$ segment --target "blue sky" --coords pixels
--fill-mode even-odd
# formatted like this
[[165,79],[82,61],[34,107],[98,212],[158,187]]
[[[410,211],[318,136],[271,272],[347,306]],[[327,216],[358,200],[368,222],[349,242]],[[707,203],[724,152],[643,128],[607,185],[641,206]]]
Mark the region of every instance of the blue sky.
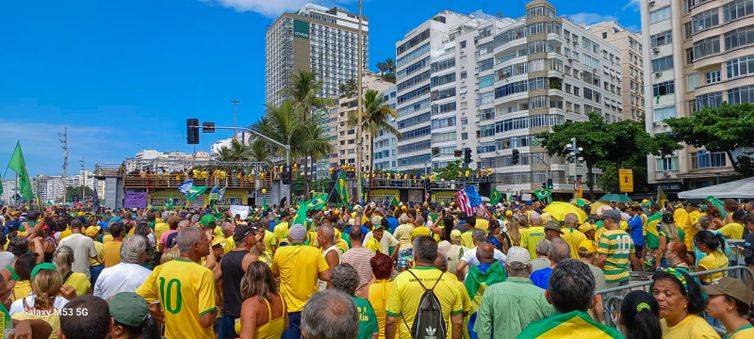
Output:
[[[90,170],[95,163],[117,163],[145,148],[167,151],[192,151],[193,147],[185,144],[185,118],[194,117],[227,125],[233,123],[231,99],[239,99],[239,124],[250,124],[257,120],[264,109],[264,33],[268,24],[283,11],[300,7],[306,0],[210,0],[48,1],[29,0],[6,2],[0,8],[0,85],[0,167],[6,164],[17,140],[21,141],[30,174],[60,174],[63,157],[56,134],[68,126],[70,152],[69,173],[78,171],[82,157]],[[394,44],[404,33],[443,9],[467,13],[479,9],[514,17],[523,16],[525,0],[410,0],[364,0],[364,12],[370,19],[370,65],[394,55]],[[641,26],[637,0],[586,1],[552,0],[559,13],[586,24],[613,19],[634,30]],[[358,4],[353,0],[313,1],[325,5],[337,5],[356,12]],[[208,150],[213,140],[231,136],[227,132],[204,136],[197,150]]]

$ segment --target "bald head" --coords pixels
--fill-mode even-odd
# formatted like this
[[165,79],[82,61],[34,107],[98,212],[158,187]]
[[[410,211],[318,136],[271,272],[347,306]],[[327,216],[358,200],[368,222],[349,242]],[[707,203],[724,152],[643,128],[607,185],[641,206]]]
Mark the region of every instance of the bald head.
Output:
[[435,267],[444,272],[447,271],[448,262],[446,257],[442,253],[438,252],[437,256],[433,263]]
[[478,244],[476,254],[478,260],[482,263],[494,263],[494,245],[489,242],[483,242]]
[[574,213],[569,213],[565,215],[564,219],[564,223],[569,226],[574,227],[578,222],[578,216]]
[[570,248],[566,241],[560,238],[555,238],[550,241],[549,259],[554,267],[556,265],[560,262],[569,258],[570,258]]

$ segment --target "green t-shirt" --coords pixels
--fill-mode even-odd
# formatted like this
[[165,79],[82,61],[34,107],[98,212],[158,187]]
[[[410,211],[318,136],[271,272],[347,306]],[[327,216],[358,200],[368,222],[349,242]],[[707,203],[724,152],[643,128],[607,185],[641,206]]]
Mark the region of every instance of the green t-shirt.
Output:
[[2,324],[2,327],[0,329],[0,335],[2,335],[2,338],[7,338],[10,336],[8,335],[13,329],[13,328],[10,315],[6,308],[5,309],[4,305],[0,304],[0,315],[2,315],[3,319],[3,320],[0,324]]
[[379,329],[378,324],[377,317],[373,309],[368,300],[359,297],[353,296],[359,315],[359,326],[358,339],[367,339],[371,338],[372,334],[378,333]]

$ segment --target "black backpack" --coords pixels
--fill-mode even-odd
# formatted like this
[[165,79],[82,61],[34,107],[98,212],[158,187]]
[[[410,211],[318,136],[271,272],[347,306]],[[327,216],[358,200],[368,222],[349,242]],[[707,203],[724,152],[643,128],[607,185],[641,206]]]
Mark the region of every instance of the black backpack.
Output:
[[[407,270],[419,283],[425,291],[421,297],[415,318],[411,330],[411,337],[415,339],[443,339],[447,337],[447,332],[446,323],[443,317],[441,305],[433,290],[442,278],[443,271],[431,289],[427,289],[413,272]],[[406,320],[402,316],[404,322],[408,328]]]

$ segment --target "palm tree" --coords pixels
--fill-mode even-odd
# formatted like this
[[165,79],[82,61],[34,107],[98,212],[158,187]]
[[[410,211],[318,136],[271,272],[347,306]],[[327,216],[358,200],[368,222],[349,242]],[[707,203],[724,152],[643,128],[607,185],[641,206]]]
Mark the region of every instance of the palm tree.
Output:
[[384,62],[386,70],[387,73],[391,73],[394,74],[396,70],[396,66],[395,62],[393,58],[387,58]]
[[378,62],[376,65],[376,66],[380,72],[380,77],[384,79],[384,74],[387,70],[388,69],[385,62]]
[[216,157],[218,161],[248,161],[251,157],[248,146],[243,145],[237,140],[233,139],[231,143],[230,147],[222,147],[219,151],[217,157]]
[[296,148],[299,153],[310,158],[309,169],[310,175],[307,175],[305,170],[305,186],[304,193],[308,194],[310,187],[310,179],[314,177],[314,163],[318,160],[329,155],[331,149],[331,145],[324,130],[317,124],[311,122],[307,122],[301,126],[299,133],[296,134],[295,141]]
[[[370,182],[372,176],[374,164],[374,139],[381,129],[400,138],[401,136],[400,132],[390,124],[390,120],[397,117],[397,112],[389,107],[384,96],[378,91],[371,89],[367,89],[364,96],[362,115],[362,122],[361,126],[357,126],[358,120],[355,110],[349,114],[348,124],[352,127],[361,128],[362,133],[369,132],[370,157],[369,174]],[[371,199],[371,182],[368,188],[367,199]]]
[[267,142],[260,138],[257,138],[248,148],[248,154],[250,159],[254,161],[267,163],[269,166],[273,166],[272,157],[274,153],[271,147]]
[[339,88],[340,95],[342,98],[353,97],[356,95],[357,87],[356,80],[354,79],[349,79],[340,85]]
[[332,99],[318,97],[322,87],[322,83],[316,79],[315,73],[311,71],[299,70],[292,75],[293,82],[291,87],[284,90],[285,94],[289,96],[296,109],[302,111],[304,121],[314,111],[320,109],[325,109],[335,103]]

